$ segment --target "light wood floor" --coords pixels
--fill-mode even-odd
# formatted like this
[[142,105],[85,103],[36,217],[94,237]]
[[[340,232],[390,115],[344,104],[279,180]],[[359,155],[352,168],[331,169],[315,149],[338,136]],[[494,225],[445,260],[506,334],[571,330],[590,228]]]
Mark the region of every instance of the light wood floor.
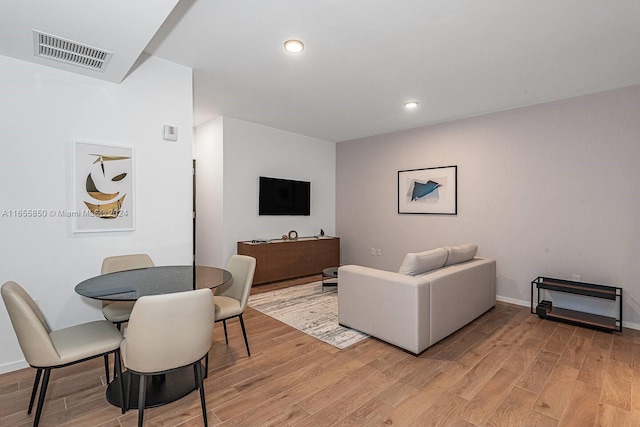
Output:
[[[369,338],[344,350],[338,350],[256,311],[247,308],[245,317],[252,353],[247,357],[238,322],[229,322],[230,346],[225,345],[222,328],[217,325],[210,357],[209,376],[205,383],[210,426],[347,426],[351,425],[384,426],[636,426],[640,425],[640,332],[627,329],[621,334],[612,334],[541,320],[524,307],[498,303],[496,307],[466,327],[416,357],[382,342]],[[137,411],[124,414],[106,402],[102,359],[53,371],[41,426],[132,426],[136,424]],[[30,425],[33,417],[26,414],[34,373],[33,368],[0,375],[0,426]],[[192,393],[177,402],[145,411],[145,426],[197,426],[202,424],[198,394]],[[255,293],[273,288],[273,286],[255,288]]]

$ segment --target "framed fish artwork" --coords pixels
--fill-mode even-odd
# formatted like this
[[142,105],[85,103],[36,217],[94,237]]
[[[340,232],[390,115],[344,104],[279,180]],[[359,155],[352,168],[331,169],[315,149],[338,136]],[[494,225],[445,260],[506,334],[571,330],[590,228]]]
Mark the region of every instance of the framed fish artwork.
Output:
[[134,205],[134,183],[133,148],[129,147],[103,145],[80,142],[75,142],[73,149],[73,183],[74,205],[67,215],[72,218],[73,233],[90,232],[129,231],[135,230]]
[[457,215],[457,166],[438,167],[406,170],[398,171],[398,214],[424,214]]

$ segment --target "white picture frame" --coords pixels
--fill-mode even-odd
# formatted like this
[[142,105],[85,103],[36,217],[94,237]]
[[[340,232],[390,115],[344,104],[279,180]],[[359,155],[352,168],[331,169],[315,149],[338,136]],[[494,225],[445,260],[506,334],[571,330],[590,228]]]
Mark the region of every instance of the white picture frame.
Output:
[[457,215],[457,166],[444,166],[440,167],[406,170],[398,171],[398,214],[425,214],[448,215]]

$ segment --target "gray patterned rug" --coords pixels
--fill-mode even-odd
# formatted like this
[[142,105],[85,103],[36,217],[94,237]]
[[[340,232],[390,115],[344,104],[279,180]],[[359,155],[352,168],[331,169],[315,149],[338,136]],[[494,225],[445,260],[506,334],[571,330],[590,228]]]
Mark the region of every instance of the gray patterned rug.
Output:
[[248,306],[333,346],[342,349],[354,344],[369,336],[352,329],[340,326],[338,322],[338,310],[337,289],[333,287],[325,287],[323,293],[321,282],[314,282],[250,296]]

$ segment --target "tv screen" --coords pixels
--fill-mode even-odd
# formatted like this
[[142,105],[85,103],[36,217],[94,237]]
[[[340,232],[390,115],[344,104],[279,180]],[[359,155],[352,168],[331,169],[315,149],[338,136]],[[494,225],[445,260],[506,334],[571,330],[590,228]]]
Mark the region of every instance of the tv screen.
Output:
[[310,182],[266,177],[259,177],[259,215],[289,215],[310,216]]

